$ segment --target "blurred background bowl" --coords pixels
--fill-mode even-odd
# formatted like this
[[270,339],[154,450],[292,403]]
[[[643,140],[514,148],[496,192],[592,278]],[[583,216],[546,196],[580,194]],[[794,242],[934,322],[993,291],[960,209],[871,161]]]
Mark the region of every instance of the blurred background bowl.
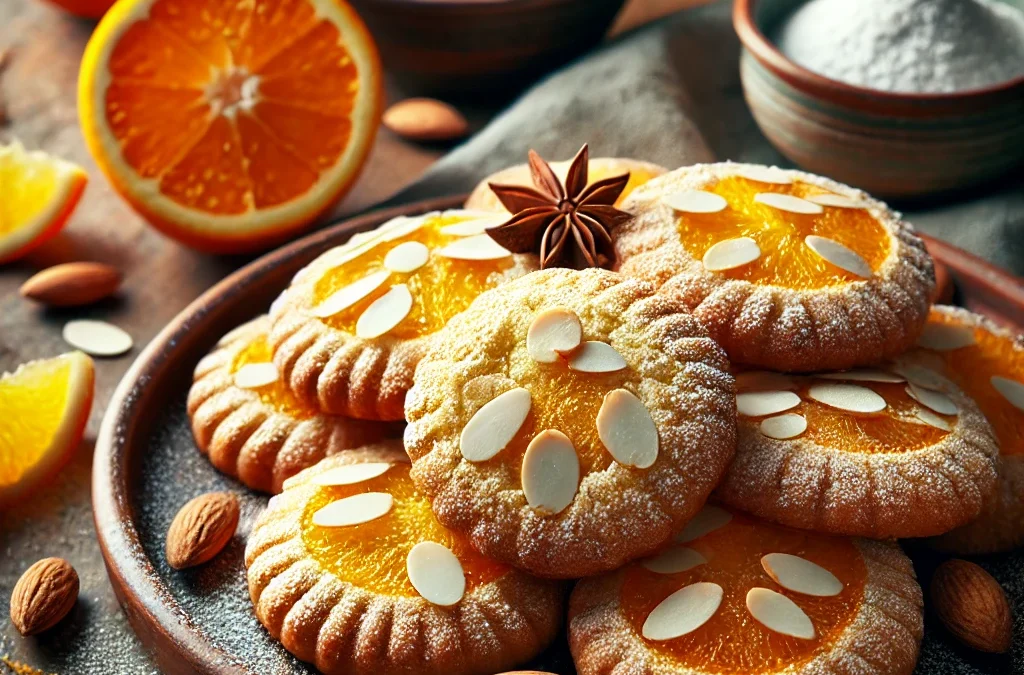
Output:
[[[734,0],[733,24],[744,47],[740,66],[745,98],[761,130],[779,151],[801,167],[853,185],[880,196],[896,198],[917,197],[962,189],[998,179],[1024,163],[1024,76],[997,86],[951,94],[898,94],[852,86],[818,75],[792,62],[766,37],[804,0]],[[1022,6],[1024,0],[1009,3]]]
[[371,31],[380,49],[387,73],[405,92],[416,93],[469,95],[484,91],[514,90],[533,78],[558,66],[598,43],[606,32],[625,0],[350,0]]

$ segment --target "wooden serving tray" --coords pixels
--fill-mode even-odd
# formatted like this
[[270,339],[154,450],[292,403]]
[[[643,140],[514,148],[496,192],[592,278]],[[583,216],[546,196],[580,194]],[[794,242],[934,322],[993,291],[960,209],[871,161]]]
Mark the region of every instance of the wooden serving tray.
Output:
[[[113,587],[135,632],[150,651],[162,672],[171,674],[216,673],[246,674],[311,673],[315,670],[290,656],[256,621],[248,596],[243,562],[244,540],[268,498],[217,472],[194,446],[184,405],[194,366],[226,331],[264,311],[297,270],[324,251],[395,216],[460,206],[464,196],[424,201],[351,219],[309,236],[257,260],[229,276],[192,303],[143,350],[114,393],[98,436],[93,466],[92,500],[99,542]],[[228,490],[239,494],[243,508],[238,534],[219,557],[207,565],[182,572],[173,571],[164,560],[165,531],[181,505],[196,495],[215,490]],[[1024,328],[1024,282],[950,245],[927,238],[930,250],[945,272],[944,296],[1005,323]],[[1007,674],[1012,668],[1011,656],[989,657],[956,647],[929,617],[919,674]],[[1017,617],[1024,616],[1023,556],[1013,554],[980,561],[1009,589]],[[568,675],[575,673],[563,638],[528,668]],[[937,561],[920,547],[910,546],[923,581]],[[1015,647],[1019,664],[1024,643],[1018,631]]]

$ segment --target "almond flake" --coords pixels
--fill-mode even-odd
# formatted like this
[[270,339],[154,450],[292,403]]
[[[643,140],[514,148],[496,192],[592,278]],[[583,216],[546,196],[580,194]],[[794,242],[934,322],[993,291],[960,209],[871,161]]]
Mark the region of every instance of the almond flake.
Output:
[[502,225],[510,219],[507,215],[499,215],[489,214],[486,216],[474,217],[474,218],[442,227],[439,231],[442,235],[464,237],[486,234],[486,230]]
[[356,525],[371,521],[387,514],[393,507],[393,498],[389,493],[371,492],[354,495],[335,501],[318,510],[312,517],[312,524],[321,527],[344,527]]
[[867,208],[867,204],[862,201],[841,195],[829,193],[819,193],[821,194],[810,195],[805,197],[806,200],[819,205],[840,208],[862,209]]
[[642,628],[642,636],[649,640],[661,641],[673,639],[692,632],[706,623],[719,609],[723,595],[723,588],[716,583],[700,582],[685,587],[671,594],[656,607],[647,618]]
[[1012,405],[1020,410],[1024,411],[1024,383],[1001,376],[991,376],[990,381],[991,385]]
[[887,371],[871,369],[858,369],[854,370],[819,374],[815,376],[822,379],[849,381],[863,381],[885,383],[901,383],[905,381],[904,377],[895,373]]
[[269,385],[279,380],[279,373],[274,363],[266,362],[264,363],[253,363],[244,365],[235,373],[233,378],[235,386],[244,389],[254,389]]
[[118,356],[131,350],[133,343],[131,336],[119,327],[103,321],[93,320],[74,320],[68,322],[63,329],[63,338],[68,344],[93,356],[107,357]]
[[791,390],[796,389],[798,385],[795,379],[791,376],[770,371],[744,371],[735,375],[735,379],[737,390],[742,391]]
[[952,430],[952,425],[945,419],[925,408],[919,408],[914,411],[915,419],[926,425],[948,432]]
[[651,467],[658,457],[659,445],[658,431],[649,411],[642,401],[631,392],[624,389],[617,389],[606,394],[596,418],[596,423],[599,437],[612,456],[619,464],[643,469]]
[[674,541],[681,543],[687,543],[697,539],[728,524],[732,519],[732,514],[721,508],[706,504],[686,525]]
[[465,573],[459,560],[451,550],[440,544],[428,540],[417,544],[411,549],[407,557],[407,574],[411,583],[421,597],[433,604],[441,606],[449,606],[457,604],[464,596],[466,585]]
[[805,244],[823,259],[836,267],[862,278],[869,278],[873,275],[873,271],[865,259],[853,250],[834,240],[816,235],[808,235],[805,239]]
[[915,400],[935,412],[945,415],[957,415],[959,411],[954,401],[942,392],[922,387],[911,382],[906,388],[907,393]]
[[924,328],[917,342],[918,346],[938,351],[951,351],[975,344],[975,335],[974,328],[970,326],[951,324],[927,323]]
[[808,391],[808,396],[812,399],[828,406],[845,411],[857,413],[876,413],[886,409],[887,404],[884,398],[869,388],[857,385],[845,384],[819,383],[811,386]]
[[947,381],[937,372],[929,368],[914,364],[899,364],[894,369],[908,381],[922,387],[933,389],[939,389],[943,387]]
[[784,440],[796,437],[804,433],[807,428],[807,422],[805,418],[798,414],[786,414],[769,418],[763,420],[760,425],[760,432],[767,437],[780,440]]
[[762,557],[761,562],[766,573],[783,588],[798,593],[819,597],[831,597],[841,593],[844,586],[831,572],[815,563],[798,556],[782,553],[771,553]]
[[422,243],[414,241],[408,241],[400,244],[388,252],[383,261],[384,267],[393,272],[404,273],[410,273],[422,267],[429,260],[429,248]]
[[557,514],[571,504],[578,488],[579,478],[579,460],[574,447],[568,437],[556,430],[545,430],[536,436],[530,443],[523,458],[521,472],[521,480],[524,493],[529,505],[543,514]]
[[668,195],[662,198],[663,203],[677,211],[689,213],[706,214],[720,212],[728,207],[728,203],[726,199],[715,193],[698,190],[689,190]]
[[578,316],[571,310],[561,307],[557,307],[543,311],[534,318],[527,332],[527,351],[534,360],[541,363],[553,363],[558,361],[559,354],[573,351],[580,346],[582,339],[582,327]]
[[693,549],[682,546],[674,546],[657,555],[642,562],[642,566],[651,571],[660,574],[674,574],[684,572],[707,562],[705,557]]
[[708,248],[702,259],[704,269],[711,272],[723,271],[744,266],[758,259],[761,255],[761,251],[757,243],[751,237],[738,237],[719,242]]
[[823,206],[792,195],[779,193],[768,192],[755,194],[754,201],[782,211],[805,215],[816,215],[824,212]]
[[386,270],[381,270],[370,274],[338,290],[326,298],[311,311],[312,315],[319,318],[326,318],[342,312],[370,295],[386,282],[390,276],[390,272]]
[[813,639],[816,635],[814,627],[810,619],[803,610],[787,597],[770,589],[755,587],[748,592],[746,598],[746,607],[753,618],[772,631],[785,635],[801,639]]
[[386,333],[399,324],[408,314],[412,308],[413,298],[406,284],[399,284],[391,287],[386,293],[371,304],[358,319],[356,325],[356,335],[361,338],[370,339],[378,337]]
[[310,482],[314,485],[328,487],[349,485],[367,481],[380,476],[389,470],[392,464],[384,462],[367,462],[340,466],[315,476]]
[[793,392],[777,390],[778,391],[760,391],[739,393],[736,397],[737,411],[740,415],[750,417],[757,417],[776,414],[793,408],[800,404],[801,400],[799,396]]
[[386,223],[378,228],[377,233],[384,241],[393,241],[410,235],[422,228],[428,219],[439,217],[440,213],[436,212],[433,212],[419,216],[413,217],[400,216]]
[[758,182],[783,185],[793,183],[792,178],[784,171],[776,167],[760,166],[754,165],[735,170],[736,174],[749,180]]
[[510,257],[512,253],[493,240],[489,235],[483,234],[457,240],[438,250],[437,254],[446,258],[475,261],[496,260]]
[[597,341],[587,341],[582,344],[580,348],[573,353],[568,363],[570,369],[581,372],[598,373],[614,372],[627,368],[627,363],[620,353],[609,344]]
[[530,410],[532,402],[530,392],[524,388],[517,388],[502,393],[481,407],[463,428],[460,439],[460,450],[463,457],[469,461],[476,462],[486,461],[492,458],[508,445],[518,432]]

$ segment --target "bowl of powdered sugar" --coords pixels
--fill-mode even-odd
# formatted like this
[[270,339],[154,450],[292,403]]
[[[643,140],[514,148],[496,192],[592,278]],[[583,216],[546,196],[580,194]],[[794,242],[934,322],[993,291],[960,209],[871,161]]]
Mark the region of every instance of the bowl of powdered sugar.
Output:
[[744,47],[740,70],[747,102],[762,131],[783,154],[802,167],[858,186],[876,194],[891,197],[919,197],[992,183],[1024,164],[1024,0],[735,0],[734,23]]

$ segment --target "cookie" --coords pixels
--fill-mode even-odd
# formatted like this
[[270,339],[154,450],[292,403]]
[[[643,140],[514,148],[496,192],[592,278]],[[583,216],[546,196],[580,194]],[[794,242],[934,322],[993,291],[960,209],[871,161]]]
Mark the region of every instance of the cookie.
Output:
[[452,320],[420,364],[407,400],[405,446],[413,462],[413,478],[431,500],[435,514],[444,525],[465,534],[483,554],[542,576],[569,579],[608,570],[650,552],[674,534],[699,509],[723,473],[735,447],[734,385],[724,353],[677,300],[657,295],[649,284],[603,270],[551,269],[534,273],[482,295],[463,313]]
[[997,489],[984,504],[980,517],[966,526],[955,530],[932,541],[940,549],[962,554],[979,554],[1005,551],[1024,545],[1024,337],[967,310],[944,306],[935,306],[919,342],[921,349],[913,354],[922,363],[938,370],[954,382],[975,401],[992,426],[999,445],[1001,462]]
[[824,532],[882,539],[939,535],[974,519],[995,487],[999,453],[990,427],[974,402],[948,380],[931,371],[901,362],[889,369],[867,369],[802,376],[756,371],[737,374],[739,425],[736,458],[719,489],[719,497],[731,505],[777,523]]
[[683,299],[735,362],[779,371],[807,371],[843,369],[876,363],[912,347],[925,322],[935,281],[932,259],[910,225],[883,204],[850,187],[811,174],[747,164],[721,163],[681,168],[640,186],[621,207],[636,216],[616,229],[614,237],[622,273],[650,281]]
[[297,397],[310,406],[328,413],[366,419],[402,420],[405,393],[411,384],[414,367],[439,329],[483,291],[537,268],[536,256],[512,254],[483,233],[488,224],[494,224],[494,215],[465,211],[449,211],[392,219],[372,232],[354,237],[346,244],[326,252],[301,271],[271,310],[272,327],[270,338],[275,364]]
[[399,425],[357,420],[323,414],[299,401],[278,377],[266,339],[269,323],[265,315],[234,329],[195,367],[193,384],[187,398],[187,408],[198,447],[220,471],[237,478],[252,489],[274,493],[279,492],[284,480],[328,456],[391,436],[401,435]]
[[638,562],[610,574],[581,581],[571,595],[569,615],[570,646],[579,675],[720,675],[847,675],[909,675],[914,669],[923,633],[923,598],[911,563],[895,543],[821,535],[769,524],[710,505],[684,531],[678,542],[651,559]]
[[565,593],[558,583],[536,579],[477,554],[464,538],[442,527],[432,515],[428,501],[415,490],[400,442],[390,441],[328,458],[287,481],[254,526],[245,553],[249,591],[259,622],[295,656],[311,663],[324,674],[419,673],[425,675],[463,675],[493,673],[532,658],[557,636]]

